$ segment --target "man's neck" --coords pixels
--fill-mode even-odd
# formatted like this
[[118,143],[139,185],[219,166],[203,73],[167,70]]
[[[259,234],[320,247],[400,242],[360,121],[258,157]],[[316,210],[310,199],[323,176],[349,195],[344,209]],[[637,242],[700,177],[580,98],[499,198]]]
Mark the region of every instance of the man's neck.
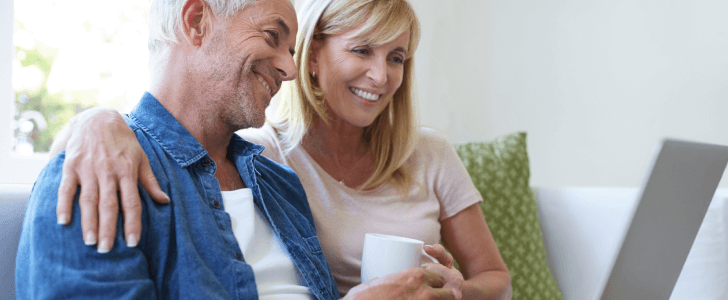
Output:
[[187,70],[184,69],[185,63],[176,61],[174,55],[166,65],[162,81],[150,89],[150,93],[180,122],[202,146],[208,153],[210,157],[218,163],[222,162],[226,157],[228,145],[232,136],[236,130],[225,124],[214,108],[210,107],[214,99],[206,99],[214,94],[204,92],[205,85],[201,85],[193,78],[187,76]]
[[202,146],[217,166],[215,177],[219,180],[221,190],[233,190],[245,187],[243,182],[234,163],[227,158],[228,147],[233,135],[238,128],[234,128],[226,122],[219,112],[220,108],[215,106],[220,103],[219,99],[214,99],[217,95],[210,90],[212,85],[199,78],[199,74],[187,69],[188,63],[186,54],[178,49],[174,49],[170,54],[169,61],[166,65],[161,80],[151,88],[150,92]]

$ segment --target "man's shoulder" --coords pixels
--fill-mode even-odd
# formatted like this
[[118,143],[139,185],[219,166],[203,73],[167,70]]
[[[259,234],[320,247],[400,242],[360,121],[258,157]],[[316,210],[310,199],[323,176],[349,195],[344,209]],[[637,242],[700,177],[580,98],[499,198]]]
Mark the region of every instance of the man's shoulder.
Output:
[[303,192],[303,188],[300,182],[298,175],[288,166],[277,162],[263,155],[257,155],[255,162],[256,171],[260,173],[264,180],[298,190],[299,188],[301,192]]
[[[174,150],[166,146],[170,142],[166,143],[162,142],[166,137],[162,136],[158,136],[147,130],[144,124],[132,116],[128,115],[123,115],[124,119],[136,136],[138,142],[142,149],[146,154],[150,162],[150,165],[154,166],[155,162],[158,162],[162,160],[174,160],[174,156],[170,153]],[[158,172],[154,172],[155,176],[159,176]],[[154,167],[152,171],[158,171]]]
[[262,191],[277,195],[280,200],[287,202],[295,207],[297,211],[305,215],[312,222],[312,218],[307,198],[306,193],[298,176],[290,167],[276,162],[262,155],[258,155],[255,162],[255,167],[259,177],[259,184]]
[[33,187],[30,198],[30,202],[40,201],[52,203],[55,210],[55,205],[58,193],[58,189],[62,176],[63,164],[65,160],[65,151],[63,151],[51,159],[41,171]]
[[238,131],[237,134],[245,140],[255,144],[261,145],[265,148],[262,154],[276,162],[283,164],[287,164],[280,139],[279,140],[278,132],[267,122],[262,128],[248,128]]

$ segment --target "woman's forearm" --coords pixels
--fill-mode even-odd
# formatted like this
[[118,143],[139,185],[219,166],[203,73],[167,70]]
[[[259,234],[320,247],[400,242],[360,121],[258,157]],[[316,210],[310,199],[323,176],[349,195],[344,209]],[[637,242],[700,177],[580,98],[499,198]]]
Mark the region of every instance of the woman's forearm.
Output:
[[464,281],[462,292],[463,292],[463,300],[470,299],[512,299],[512,287],[510,283],[510,276],[508,272],[500,271],[487,271],[479,273],[475,276]]

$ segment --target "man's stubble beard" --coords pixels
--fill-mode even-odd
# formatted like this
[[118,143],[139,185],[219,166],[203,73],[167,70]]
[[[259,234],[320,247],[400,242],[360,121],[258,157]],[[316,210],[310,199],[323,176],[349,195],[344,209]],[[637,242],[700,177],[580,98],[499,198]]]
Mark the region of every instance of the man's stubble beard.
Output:
[[[236,57],[237,51],[228,48],[225,40],[219,36],[212,37],[213,45],[208,51],[210,55],[217,58],[215,62],[209,65],[215,66],[210,73],[209,79],[223,84],[217,88],[223,91],[227,90],[230,92],[221,94],[217,101],[220,101],[217,117],[233,131],[253,127],[258,128],[264,125],[265,119],[265,107],[259,108],[258,103],[264,103],[263,99],[257,101],[255,92],[257,81],[252,71],[253,66],[241,66],[237,68],[230,65],[240,61],[239,59],[231,59]],[[261,62],[253,62],[255,64]]]
[[238,130],[248,128],[259,128],[263,126],[265,122],[265,108],[259,108],[256,101],[254,93],[248,92],[254,87],[250,84],[246,84],[242,86],[243,90],[236,95],[236,99],[231,99],[233,109],[223,113],[223,120],[230,126]]

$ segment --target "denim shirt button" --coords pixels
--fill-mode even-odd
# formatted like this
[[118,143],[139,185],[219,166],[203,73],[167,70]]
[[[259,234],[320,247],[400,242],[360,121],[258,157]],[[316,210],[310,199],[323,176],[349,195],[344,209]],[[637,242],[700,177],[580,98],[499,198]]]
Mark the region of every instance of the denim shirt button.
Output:
[[215,200],[213,200],[212,203],[214,208],[219,209],[221,206],[219,201]]
[[210,166],[211,164],[212,163],[208,160],[204,160],[202,163],[203,166],[206,167]]
[[242,261],[243,261],[243,257],[242,254],[238,253],[235,253],[235,256],[237,260]]

